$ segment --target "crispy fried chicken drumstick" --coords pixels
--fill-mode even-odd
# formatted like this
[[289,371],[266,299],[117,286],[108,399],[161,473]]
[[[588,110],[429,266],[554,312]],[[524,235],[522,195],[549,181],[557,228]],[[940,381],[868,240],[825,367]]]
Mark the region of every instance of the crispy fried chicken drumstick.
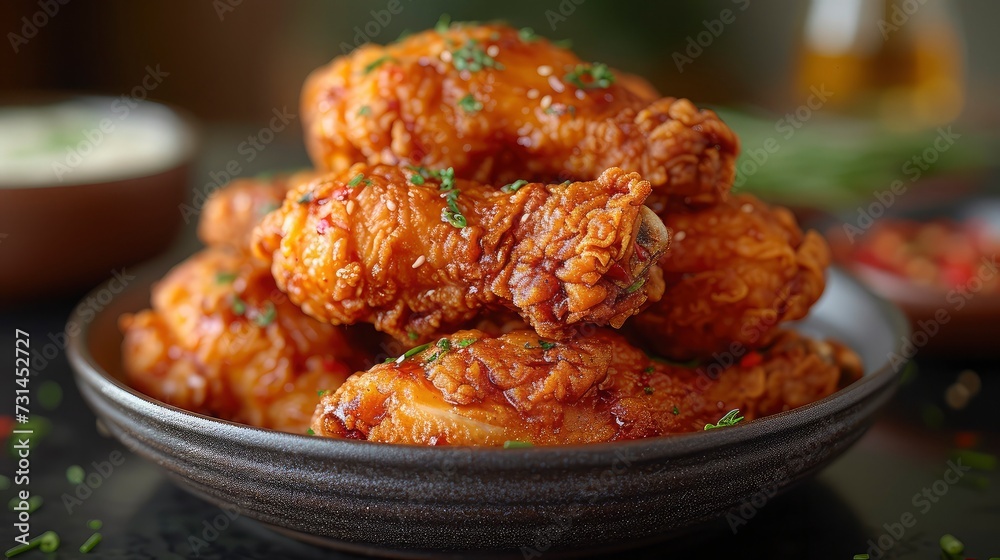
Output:
[[377,365],[366,372],[353,375],[338,390],[322,397],[311,427],[320,436],[427,445],[472,445],[499,446],[510,440],[538,445],[608,442],[702,430],[736,407],[747,420],[800,406],[833,393],[843,383],[861,376],[859,357],[838,343],[814,341],[792,332],[782,332],[766,352],[748,354],[736,365],[717,373],[710,368],[687,368],[654,361],[615,332],[599,328],[594,335],[565,342],[547,341],[528,329],[493,337],[476,330],[461,331],[403,355],[395,362]]
[[650,206],[657,210],[660,196],[675,195],[705,202],[720,199],[732,184],[739,145],[736,136],[712,111],[700,110],[686,99],[650,97],[656,93],[646,82],[579,59],[573,52],[504,25],[455,24],[445,31],[425,31],[386,46],[365,45],[313,72],[304,85],[301,105],[308,149],[317,168],[340,171],[355,163],[454,167],[455,176],[500,185],[522,179],[558,182],[565,179],[592,180],[610,166],[638,172],[655,187]]
[[318,398],[317,391],[337,388],[351,372],[367,363],[340,328],[308,318],[278,290],[267,268],[234,251],[214,248],[201,251],[173,269],[152,290],[152,309],[121,317],[121,326],[124,333],[123,366],[130,384],[150,396],[184,409],[257,426],[299,433],[306,432]]
[[770,207],[750,195],[735,195],[718,204],[699,208],[671,205],[672,211],[660,214],[674,235],[671,249],[660,261],[667,287],[663,297],[626,325],[631,337],[644,341],[645,345],[660,354],[679,360],[708,357],[716,353],[762,347],[770,342],[782,322],[803,318],[825,289],[825,271],[830,262],[829,249],[824,239],[814,231],[802,232],[791,212],[781,207]]
[[660,220],[642,203],[651,190],[648,182],[617,169],[607,170],[595,181],[558,185],[518,182],[501,189],[453,178],[450,172],[358,164],[345,173],[325,175],[292,189],[280,209],[268,215],[255,233],[255,253],[273,261],[272,271],[279,287],[309,315],[336,324],[368,322],[399,339],[419,342],[456,328],[486,309],[517,311],[544,336],[563,339],[572,335],[576,327],[586,323],[619,326],[648,300],[662,295],[661,277],[655,263],[666,248],[670,237]]

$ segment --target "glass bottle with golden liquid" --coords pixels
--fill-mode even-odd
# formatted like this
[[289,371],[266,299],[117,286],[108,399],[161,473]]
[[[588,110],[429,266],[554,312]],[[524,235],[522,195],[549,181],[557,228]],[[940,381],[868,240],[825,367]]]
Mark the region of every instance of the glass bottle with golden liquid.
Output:
[[833,93],[828,104],[831,109],[857,116],[879,119],[891,129],[912,130],[930,127],[953,121],[961,111],[964,99],[964,47],[956,17],[948,0],[811,0],[798,59],[795,83],[799,98],[805,98],[812,87],[822,85]]

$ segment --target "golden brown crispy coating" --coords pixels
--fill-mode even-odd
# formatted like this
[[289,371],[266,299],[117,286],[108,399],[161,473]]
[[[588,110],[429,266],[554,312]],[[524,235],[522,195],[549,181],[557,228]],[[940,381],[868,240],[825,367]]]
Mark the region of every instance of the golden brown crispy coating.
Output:
[[301,105],[308,148],[317,168],[340,171],[357,162],[453,167],[457,177],[501,185],[520,179],[555,182],[566,179],[591,180],[611,166],[638,172],[655,187],[655,198],[669,194],[704,201],[719,199],[731,187],[739,145],[736,137],[712,111],[700,110],[686,99],[650,99],[655,92],[648,84],[629,75],[623,79],[603,65],[584,63],[573,53],[542,38],[522,39],[517,30],[503,25],[454,25],[444,33],[428,30],[387,46],[365,45],[313,72],[304,85]]
[[335,390],[354,368],[365,364],[340,329],[307,317],[277,289],[267,268],[235,252],[216,248],[204,250],[176,267],[152,289],[152,309],[121,317],[120,324],[124,334],[123,367],[132,386],[157,399],[185,409],[251,425],[299,433],[305,432],[318,399],[317,390]]
[[538,445],[608,442],[702,430],[737,406],[748,420],[812,402],[833,393],[843,379],[856,379],[861,373],[859,360],[850,350],[828,343],[813,341],[791,332],[782,333],[774,347],[712,377],[709,371],[655,362],[615,332],[602,328],[592,335],[561,343],[540,339],[535,332],[522,329],[496,338],[475,330],[457,332],[408,357],[354,375],[334,393],[323,396],[311,428],[322,436],[429,445],[502,445],[507,441],[529,442]]
[[814,231],[802,232],[790,211],[780,207],[770,207],[750,195],[735,195],[716,205],[694,208],[672,205],[671,211],[660,214],[673,233],[672,249],[660,261],[667,287],[663,298],[629,322],[628,331],[655,353],[681,360],[709,356],[736,347],[749,349],[762,347],[770,341],[780,322],[802,318],[823,292],[825,285],[825,271],[830,261],[829,249],[824,239]]
[[249,252],[253,230],[266,214],[278,208],[291,184],[299,184],[315,174],[307,172],[293,176],[279,175],[269,179],[255,178],[243,178],[234,180],[223,188],[214,192],[207,200],[202,210],[198,226],[198,236],[206,246],[228,247],[243,252]]
[[[402,341],[420,342],[453,330],[486,309],[515,310],[543,335],[562,339],[572,335],[578,324],[620,325],[649,299],[661,296],[662,282],[654,263],[669,243],[669,235],[656,215],[642,205],[651,187],[637,175],[611,168],[594,181],[560,185],[526,184],[506,191],[472,182],[437,177],[395,167],[358,165],[343,173],[323,176],[292,189],[280,209],[268,215],[257,231],[255,249],[260,256],[273,259],[272,272],[278,284],[307,314],[339,325],[365,321]],[[447,199],[458,192],[455,202],[466,225],[455,224]]]

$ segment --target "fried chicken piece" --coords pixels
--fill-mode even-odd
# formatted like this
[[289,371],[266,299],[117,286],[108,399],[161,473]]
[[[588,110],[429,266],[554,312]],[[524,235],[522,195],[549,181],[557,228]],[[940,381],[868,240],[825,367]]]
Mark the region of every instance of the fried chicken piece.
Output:
[[594,334],[567,342],[549,342],[528,329],[493,337],[477,330],[462,331],[411,352],[392,363],[376,365],[368,371],[351,376],[335,393],[324,396],[315,413],[311,429],[320,436],[427,445],[472,445],[499,446],[510,440],[542,445],[608,442],[703,430],[706,424],[717,422],[730,409],[738,407],[747,420],[793,408],[832,394],[843,381],[861,376],[860,360],[854,353],[838,344],[814,341],[792,332],[781,333],[772,349],[744,357],[741,362],[719,373],[711,368],[687,368],[654,361],[615,332],[598,328]]
[[595,181],[550,186],[522,182],[505,189],[454,179],[448,173],[359,164],[344,173],[326,175],[292,189],[279,210],[268,215],[255,234],[255,250],[261,257],[273,259],[272,272],[280,288],[309,315],[336,324],[367,322],[402,341],[419,342],[455,329],[487,309],[516,311],[544,336],[568,338],[580,324],[620,325],[647,301],[661,296],[662,284],[656,261],[669,244],[669,234],[657,217],[641,204],[651,190],[648,182],[615,168],[606,171]]
[[122,363],[130,385],[159,400],[184,409],[250,425],[298,433],[305,433],[318,400],[318,390],[335,390],[355,368],[367,365],[341,329],[307,317],[278,290],[267,268],[234,251],[211,247],[182,262],[152,288],[152,309],[121,317],[120,325],[124,335]]
[[206,246],[228,247],[243,252],[249,252],[253,230],[265,215],[279,207],[290,185],[303,182],[315,175],[311,171],[294,175],[279,175],[269,179],[257,178],[243,178],[234,180],[223,188],[213,192],[204,205],[198,225],[198,236]]
[[704,202],[722,198],[732,184],[739,144],[735,134],[711,111],[698,109],[688,100],[671,98],[651,99],[656,90],[641,80],[612,71],[602,64],[590,64],[543,38],[522,38],[517,30],[504,25],[453,24],[446,32],[426,31],[385,46],[365,45],[313,72],[304,85],[301,107],[309,152],[317,168],[340,171],[359,161],[371,164],[411,164],[432,167],[453,167],[457,177],[500,185],[522,179],[537,181],[591,180],[611,166],[638,172],[656,188],[649,205],[655,209],[661,196],[676,195]]
[[717,205],[693,208],[675,204],[662,217],[673,233],[671,251],[659,260],[667,287],[663,297],[627,324],[630,335],[644,342],[646,347],[657,354],[680,360],[706,357],[738,348],[751,349],[768,345],[781,322],[803,318],[825,289],[825,271],[830,262],[829,249],[824,239],[814,231],[802,232],[791,212],[781,207],[770,207],[750,195],[735,195]]

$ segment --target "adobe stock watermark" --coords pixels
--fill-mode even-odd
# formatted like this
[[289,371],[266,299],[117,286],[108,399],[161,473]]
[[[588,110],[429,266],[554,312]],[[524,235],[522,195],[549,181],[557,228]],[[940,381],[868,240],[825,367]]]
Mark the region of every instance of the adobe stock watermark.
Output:
[[69,336],[75,337],[79,335],[83,326],[92,322],[96,315],[101,311],[136,278],[124,269],[111,271],[112,278],[104,288],[88,297],[78,305],[76,309],[79,313],[79,322],[73,319],[68,320],[64,331],[48,334],[49,342],[40,347],[33,345],[31,351],[31,360],[34,374],[40,372],[67,347]]
[[240,517],[236,508],[232,506],[220,506],[221,512],[208,519],[203,519],[200,533],[196,535],[193,534],[188,536],[188,544],[191,549],[189,556],[196,557],[200,557],[201,552],[206,549],[210,548],[211,544],[220,538],[223,533],[231,527],[233,521]]
[[559,24],[566,22],[570,16],[574,14],[577,8],[585,2],[585,0],[560,0],[555,9],[548,9],[543,13],[552,31],[556,31]]
[[910,335],[901,339],[901,347],[899,352],[893,351],[887,355],[890,364],[896,372],[900,371],[910,359],[914,357],[919,350],[928,344],[930,340],[940,332],[941,327],[951,321],[951,312],[957,312],[964,308],[984,289],[985,285],[1000,274],[1000,261],[997,254],[982,257],[980,264],[974,275],[963,284],[958,286],[946,293],[945,301],[952,306],[950,311],[945,307],[938,308],[931,318],[917,321]]
[[805,102],[774,123],[774,129],[780,136],[781,140],[776,136],[769,137],[762,141],[759,146],[745,149],[744,153],[746,157],[741,157],[737,169],[737,174],[732,187],[736,189],[745,184],[748,178],[755,174],[769,161],[771,156],[780,151],[782,141],[790,140],[802,126],[824,107],[830,98],[834,96],[834,92],[827,89],[825,84],[810,86],[810,93]]
[[[354,26],[353,45],[342,40],[339,46],[342,54],[348,54],[357,47],[363,44],[374,41],[380,35],[381,35],[390,24],[394,16],[401,14],[405,7],[401,0],[389,0],[382,9],[370,11],[371,19],[362,26]],[[412,2],[412,0],[407,0],[407,2]]]
[[[81,131],[82,140],[73,146],[67,147],[65,159],[53,161],[51,165],[58,181],[62,182],[66,174],[70,173],[82,163],[104,140],[108,136],[114,133],[117,125],[115,120],[105,117],[99,121],[96,127]],[[110,105],[110,112],[117,117],[117,121],[124,121],[147,97],[150,92],[156,89],[169,74],[161,69],[159,63],[155,67],[145,66],[146,73],[141,80],[139,85],[132,88],[129,95],[123,95],[113,101]]]
[[[704,53],[705,49],[709,48],[722,34],[727,26],[735,22],[737,15],[732,9],[726,8],[719,12],[718,18],[702,21],[703,30],[694,35],[689,35],[686,39],[686,46],[683,52],[675,50],[672,54],[672,58],[679,73],[683,73],[685,66],[690,64]],[[737,7],[740,12],[746,11],[750,4],[750,0],[731,0]]]
[[59,12],[62,6],[68,4],[70,0],[40,0],[37,4],[39,9],[30,15],[22,17],[19,23],[21,23],[20,34],[13,31],[8,32],[7,37],[15,54],[19,53],[21,47],[29,43],[31,39],[37,36],[38,32],[48,24]]
[[259,129],[256,133],[248,135],[246,139],[237,145],[236,151],[240,158],[230,159],[221,170],[216,170],[209,173],[210,181],[195,191],[191,204],[185,203],[178,204],[178,208],[185,222],[189,224],[192,218],[196,218],[210,195],[227,184],[242,173],[244,164],[252,162],[267,146],[273,142],[277,134],[285,130],[291,122],[298,118],[295,114],[288,112],[287,107],[272,109],[272,116],[267,126]]
[[71,493],[63,493],[61,497],[62,502],[68,514],[72,515],[75,509],[84,504],[94,493],[114,472],[115,468],[121,466],[125,461],[125,455],[120,450],[113,450],[106,460],[92,462],[90,472],[86,473],[82,482],[78,483]]
[[950,460],[946,462],[946,468],[942,476],[913,495],[910,502],[914,509],[910,509],[902,512],[899,517],[881,525],[884,532],[867,541],[868,548],[866,552],[872,560],[880,559],[898,543],[918,524],[920,517],[926,514],[949,493],[951,487],[959,483],[962,479],[973,468],[963,464],[960,458],[954,461]]
[[908,23],[910,19],[922,6],[926,4],[927,0],[904,0],[901,2],[894,2],[888,19],[882,18],[878,18],[877,25],[883,40],[888,40],[891,34],[895,32]]
[[[538,528],[535,532],[535,537],[532,542],[521,546],[520,550],[524,559],[529,560],[540,557],[558,543],[574,525],[576,519],[587,513],[582,504],[573,504],[566,513],[550,517],[550,522]],[[604,469],[596,476],[590,479],[582,494],[586,504],[595,504],[604,493],[602,490],[614,484],[614,481],[629,469],[637,458],[631,450],[615,451],[615,456],[608,467]]]
[[907,177],[908,183],[900,179],[894,180],[887,189],[879,191],[873,193],[875,200],[866,207],[860,205],[857,209],[857,218],[854,223],[847,222],[843,224],[843,230],[849,242],[853,244],[857,238],[869,230],[879,218],[885,214],[908,189],[908,185],[916,182],[937,162],[941,155],[949,150],[963,136],[952,131],[952,126],[945,127],[938,127],[937,134],[931,144],[920,153],[910,157],[903,164],[899,170]]

